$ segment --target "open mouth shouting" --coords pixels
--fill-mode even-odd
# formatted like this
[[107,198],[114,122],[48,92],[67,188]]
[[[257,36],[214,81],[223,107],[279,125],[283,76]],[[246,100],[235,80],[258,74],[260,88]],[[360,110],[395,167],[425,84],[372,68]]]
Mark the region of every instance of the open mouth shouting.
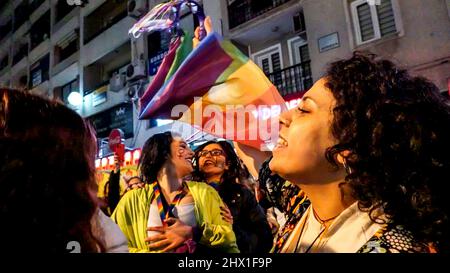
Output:
[[286,139],[280,134],[278,140],[277,139],[277,144],[275,148],[277,150],[282,149],[288,147],[288,143]]

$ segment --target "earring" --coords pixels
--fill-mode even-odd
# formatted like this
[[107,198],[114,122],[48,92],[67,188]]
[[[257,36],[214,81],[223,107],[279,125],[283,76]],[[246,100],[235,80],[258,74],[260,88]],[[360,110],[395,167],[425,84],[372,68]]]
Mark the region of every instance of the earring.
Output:
[[346,170],[347,174],[352,174],[352,170],[347,164],[346,160],[344,158],[343,163],[344,169]]

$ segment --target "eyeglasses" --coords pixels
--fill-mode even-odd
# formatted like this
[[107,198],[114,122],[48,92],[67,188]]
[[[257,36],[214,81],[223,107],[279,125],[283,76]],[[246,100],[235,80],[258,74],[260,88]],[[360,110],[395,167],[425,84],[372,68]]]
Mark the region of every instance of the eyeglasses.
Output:
[[198,153],[198,156],[201,157],[206,157],[209,153],[212,156],[217,156],[224,155],[224,151],[217,149],[215,149],[210,151],[206,150],[203,150]]

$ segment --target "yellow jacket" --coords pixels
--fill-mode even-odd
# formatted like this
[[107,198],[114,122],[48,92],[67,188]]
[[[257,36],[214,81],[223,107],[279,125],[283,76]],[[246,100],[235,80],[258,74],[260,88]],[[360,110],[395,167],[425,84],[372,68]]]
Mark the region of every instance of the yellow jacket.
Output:
[[[195,204],[195,214],[197,222],[197,226],[202,229],[202,235],[199,243],[205,246],[217,249],[226,253],[239,253],[234,232],[231,224],[223,220],[220,214],[220,206],[224,204],[217,192],[210,186],[205,183],[195,182],[187,182],[189,190],[193,197]],[[118,225],[127,238],[130,252],[151,252],[148,247],[145,241],[147,237],[147,226],[149,213],[151,202],[154,192],[152,185],[146,184],[144,188],[130,191],[123,196],[116,208],[111,217],[114,222]]]

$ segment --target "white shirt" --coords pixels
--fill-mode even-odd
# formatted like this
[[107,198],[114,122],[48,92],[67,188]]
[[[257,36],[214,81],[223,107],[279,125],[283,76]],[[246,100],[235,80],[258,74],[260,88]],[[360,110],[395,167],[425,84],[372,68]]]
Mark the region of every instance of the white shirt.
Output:
[[[193,227],[197,225],[195,214],[195,208],[194,203],[185,204],[177,205],[174,207],[172,212],[174,216],[183,222],[183,223]],[[147,227],[153,227],[162,226],[161,218],[156,204],[151,204],[149,212],[148,223]],[[157,234],[159,232],[149,231],[148,230],[147,235],[150,236]]]
[[308,252],[330,253],[355,253],[371,239],[375,233],[381,229],[382,225],[376,223],[371,220],[368,213],[360,211],[357,201],[341,213],[331,224],[326,232],[320,237],[325,228],[319,223],[313,214],[312,206],[311,204],[296,226],[282,250],[282,252],[291,252],[304,253],[308,250]]
[[98,222],[103,234],[102,235],[105,243],[106,253],[127,253],[129,252],[127,239],[120,229],[116,223],[115,223],[98,208]]

